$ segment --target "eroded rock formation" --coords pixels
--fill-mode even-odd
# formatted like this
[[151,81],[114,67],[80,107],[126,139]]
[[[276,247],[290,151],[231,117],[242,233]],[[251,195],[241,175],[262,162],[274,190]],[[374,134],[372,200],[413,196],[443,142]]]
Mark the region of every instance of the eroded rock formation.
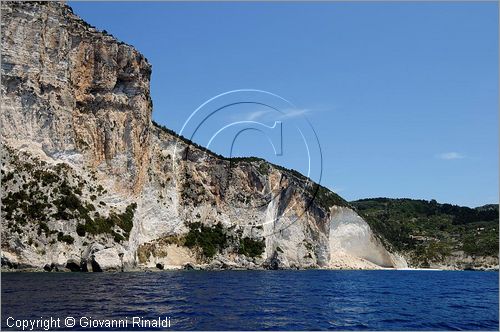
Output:
[[29,267],[50,270],[57,266],[81,271],[179,267],[232,268],[360,268],[405,267],[405,260],[387,251],[365,221],[340,197],[326,189],[311,183],[303,176],[257,159],[229,161],[190,144],[176,135],[153,124],[151,120],[152,105],[149,90],[151,66],[137,50],[90,26],[72,13],[71,8],[62,3],[2,2],[2,110],[0,117],[2,132],[2,220],[2,267]]

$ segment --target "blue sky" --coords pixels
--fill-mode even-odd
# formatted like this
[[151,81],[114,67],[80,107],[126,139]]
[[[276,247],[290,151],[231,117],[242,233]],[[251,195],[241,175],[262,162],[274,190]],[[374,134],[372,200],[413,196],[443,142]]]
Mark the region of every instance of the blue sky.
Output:
[[[290,115],[283,117],[283,156],[275,156],[264,134],[247,130],[239,136],[235,144],[235,154],[259,156],[302,172],[307,172],[303,146],[297,137],[287,137],[292,120],[301,121],[306,117],[316,132],[323,155],[322,184],[333,189],[348,200],[370,197],[403,197],[429,199],[469,206],[498,202],[498,3],[210,3],[117,3],[69,2],[76,14],[98,28],[107,30],[119,39],[134,46],[145,55],[153,66],[151,89],[154,104],[153,119],[178,132],[195,109],[210,98],[229,90],[250,88],[272,92],[292,102],[295,106],[278,105]],[[204,134],[193,139],[205,146],[208,136],[229,121],[254,119],[271,126],[277,118],[260,105],[235,105],[204,125]],[[228,138],[210,146],[217,152],[228,155]],[[261,93],[250,98],[267,99]]]

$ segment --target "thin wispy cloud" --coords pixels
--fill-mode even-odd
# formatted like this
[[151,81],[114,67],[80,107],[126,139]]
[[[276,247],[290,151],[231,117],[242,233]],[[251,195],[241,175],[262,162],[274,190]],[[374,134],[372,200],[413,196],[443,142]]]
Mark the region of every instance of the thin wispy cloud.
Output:
[[447,152],[437,155],[437,156],[439,159],[444,160],[452,160],[461,159],[465,158],[465,155],[462,154],[457,152]]
[[267,110],[258,110],[260,111],[256,111],[246,114],[244,120],[251,121],[257,120],[258,119],[269,113],[269,111]]
[[285,118],[293,118],[301,116],[303,116],[310,113],[312,111],[308,109],[292,109],[284,112],[286,114],[282,114],[282,119]]
[[279,114],[275,111],[269,110],[258,110],[253,112],[247,113],[241,116],[242,120],[251,121],[255,121],[263,118],[269,115],[272,115],[274,120],[280,120],[296,118],[307,114],[311,112],[309,109],[290,109],[282,111],[284,112]]

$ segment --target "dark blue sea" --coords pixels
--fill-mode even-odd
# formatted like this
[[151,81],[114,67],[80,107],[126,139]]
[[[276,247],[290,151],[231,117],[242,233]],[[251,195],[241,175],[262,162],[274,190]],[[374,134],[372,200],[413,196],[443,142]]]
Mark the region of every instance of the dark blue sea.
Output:
[[[7,318],[11,326],[16,320],[60,318],[60,328],[65,330],[64,319],[74,317],[75,328],[90,330],[79,325],[82,316],[87,320],[118,319],[141,317],[145,320],[164,319],[168,317],[171,330],[302,330],[306,329],[345,330],[357,329],[382,330],[499,330],[499,293],[497,272],[413,271],[334,271],[308,270],[304,271],[225,271],[215,272],[193,271],[174,271],[137,273],[1,273],[2,329],[7,329]],[[131,320],[126,329],[132,329]],[[94,328],[98,330],[109,330],[106,328]]]

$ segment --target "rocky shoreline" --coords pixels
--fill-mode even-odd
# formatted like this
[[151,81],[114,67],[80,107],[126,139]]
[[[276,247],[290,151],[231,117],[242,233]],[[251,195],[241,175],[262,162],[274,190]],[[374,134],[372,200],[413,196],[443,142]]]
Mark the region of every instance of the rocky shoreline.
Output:
[[[271,269],[261,268],[248,268],[238,267],[223,269],[208,268],[204,266],[192,265],[189,267],[166,267],[162,269],[154,268],[139,268],[131,270],[121,271],[116,270],[102,271],[102,273],[134,273],[147,272],[156,273],[172,271],[188,271],[192,270],[197,271],[271,271]],[[1,273],[81,273],[91,273],[93,272],[71,271],[70,269],[63,267],[56,267],[57,270],[49,271],[39,268],[35,268],[1,269]],[[420,268],[410,269],[383,268],[378,270],[403,271],[465,271],[488,272],[498,272],[499,268],[485,268],[463,269],[432,269]],[[284,271],[294,271],[317,270],[342,271],[361,271],[359,270],[368,271],[362,269],[340,268],[297,268],[295,269],[281,269]]]
[[455,266],[442,266],[438,268],[387,268],[381,267],[369,269],[353,268],[348,266],[340,267],[320,267],[316,266],[304,267],[288,267],[288,268],[272,266],[268,264],[261,265],[249,264],[245,266],[236,264],[233,262],[221,260],[216,260],[205,264],[197,264],[189,262],[180,266],[158,264],[154,267],[148,267],[138,266],[126,268],[112,269],[103,270],[99,268],[95,269],[96,265],[94,263],[94,268],[89,269],[87,264],[93,265],[91,262],[82,262],[79,264],[75,261],[65,265],[53,264],[47,264],[43,267],[35,267],[22,265],[17,266],[6,264],[2,261],[1,273],[24,272],[50,272],[54,273],[63,272],[72,272],[91,273],[96,272],[113,273],[122,272],[126,273],[145,272],[180,271],[236,271],[293,270],[343,270],[347,271],[366,270],[414,271],[481,271],[498,272],[500,267],[482,266],[478,266],[462,268]]

